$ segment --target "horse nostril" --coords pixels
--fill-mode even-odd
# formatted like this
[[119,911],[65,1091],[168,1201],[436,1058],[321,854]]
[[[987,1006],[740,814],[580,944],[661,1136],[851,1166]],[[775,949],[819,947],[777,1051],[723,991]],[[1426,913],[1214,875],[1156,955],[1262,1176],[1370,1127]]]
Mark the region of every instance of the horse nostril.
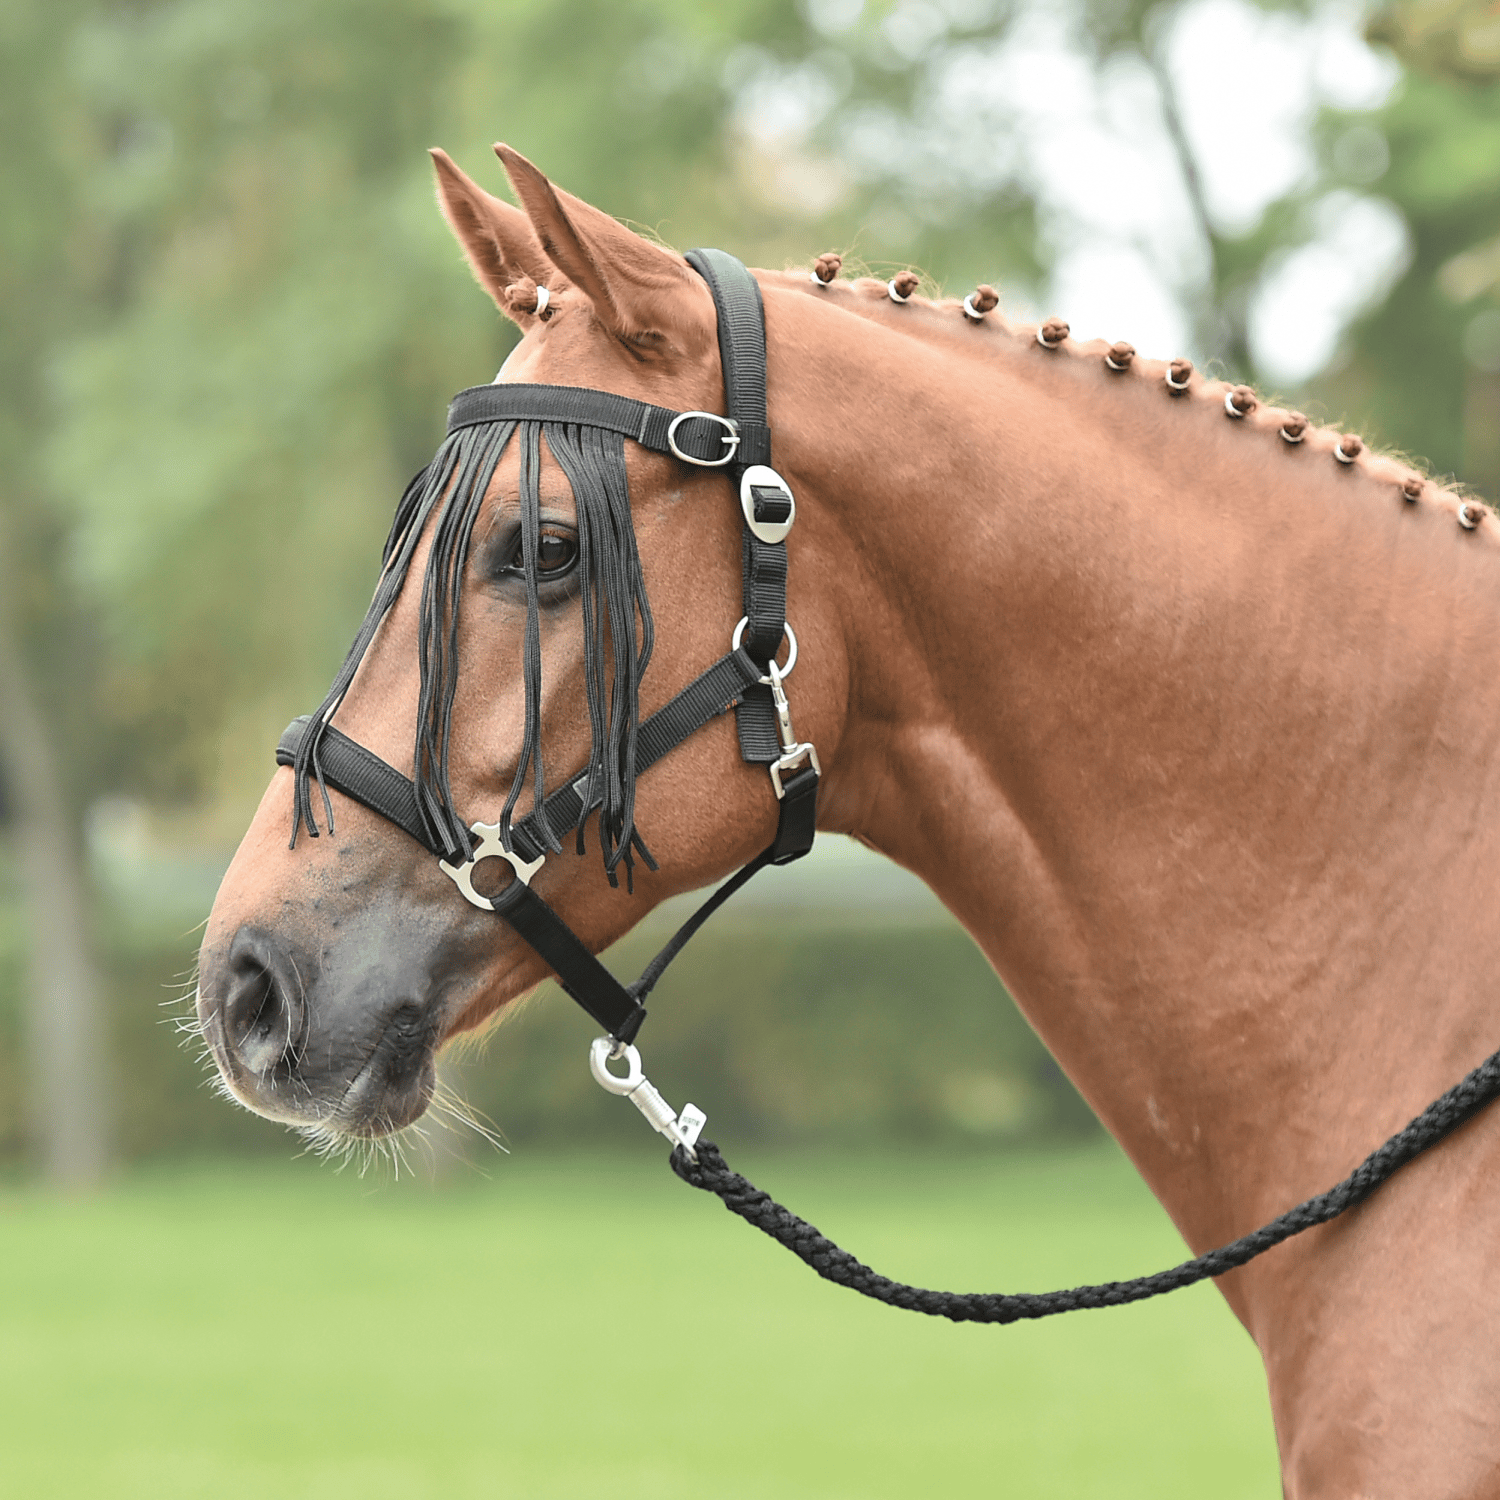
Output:
[[263,1075],[282,1065],[295,1066],[305,1036],[306,1008],[296,970],[280,945],[265,931],[249,926],[240,928],[231,946],[229,961],[230,980],[222,1011],[225,1047],[247,1071]]

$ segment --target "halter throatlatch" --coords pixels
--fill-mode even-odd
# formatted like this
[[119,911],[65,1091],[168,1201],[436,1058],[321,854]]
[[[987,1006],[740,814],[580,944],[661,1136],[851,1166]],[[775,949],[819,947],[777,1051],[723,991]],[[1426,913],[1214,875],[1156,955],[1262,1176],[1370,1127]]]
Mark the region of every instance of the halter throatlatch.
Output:
[[[641,1001],[708,916],[762,867],[798,859],[813,846],[820,767],[813,745],[796,740],[784,683],[795,658],[795,639],[786,620],[786,539],[796,518],[792,489],[771,465],[771,433],[767,418],[764,315],[759,288],[741,262],[720,250],[699,250],[686,256],[714,295],[727,413],[677,412],[616,394],[578,387],[502,383],[466,389],[450,405],[447,437],[431,463],[410,483],[397,508],[376,593],[353,645],[318,713],[293,721],[277,746],[277,761],[295,768],[293,844],[300,829],[319,835],[310,788],[317,782],[328,827],[333,826],[330,786],[383,815],[435,855],[465,901],[503,917],[552,967],[565,991],[609,1032],[616,1055],[634,1039],[646,1014]],[[584,824],[595,813],[608,877],[636,856],[656,868],[634,821],[635,778],[699,729],[733,708],[743,760],[767,767],[779,814],[774,842],[700,906],[635,983],[622,986],[529,884],[571,831],[582,854]],[[639,684],[651,657],[652,625],[630,512],[624,453],[626,439],[689,464],[725,471],[743,512],[743,614],[725,654],[649,719],[639,722]],[[521,542],[528,607],[523,666],[526,691],[526,737],[508,796],[496,822],[465,822],[454,804],[447,774],[451,723],[457,680],[460,606],[472,531],[502,456],[512,440],[520,443]],[[541,671],[538,573],[540,443],[543,439],[572,486],[577,507],[591,751],[589,766],[549,793],[546,789],[540,727]],[[418,543],[434,513],[437,519],[423,583],[420,642],[421,683],[412,781],[330,724],[379,626],[400,592]],[[515,877],[497,896],[484,896],[472,884],[474,866],[492,856],[510,863]],[[517,821],[511,814],[529,778],[533,810]],[[784,668],[775,665],[784,638],[792,651]],[[628,1095],[652,1118],[638,1089]]]

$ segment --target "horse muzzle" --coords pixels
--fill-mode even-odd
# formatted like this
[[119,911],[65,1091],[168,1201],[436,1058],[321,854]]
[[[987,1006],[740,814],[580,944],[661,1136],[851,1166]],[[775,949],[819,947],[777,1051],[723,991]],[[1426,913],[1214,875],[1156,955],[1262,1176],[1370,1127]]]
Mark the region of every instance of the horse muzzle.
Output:
[[344,1135],[375,1137],[398,1130],[418,1119],[431,1101],[435,1079],[434,1051],[442,1029],[437,1007],[398,993],[377,998],[363,985],[343,988],[324,982],[311,994],[303,976],[316,972],[311,961],[300,963],[283,941],[264,928],[249,924],[239,927],[226,952],[205,959],[197,1003],[200,1026],[224,1082],[234,1097],[256,1113],[291,1125]]

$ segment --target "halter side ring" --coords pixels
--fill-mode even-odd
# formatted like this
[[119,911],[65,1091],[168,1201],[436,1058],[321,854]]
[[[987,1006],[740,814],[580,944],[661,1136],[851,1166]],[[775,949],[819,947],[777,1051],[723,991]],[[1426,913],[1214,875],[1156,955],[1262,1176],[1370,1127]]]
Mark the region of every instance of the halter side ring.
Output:
[[[781,680],[789,677],[797,661],[798,651],[797,637],[789,622],[784,622],[784,636],[790,645],[786,665],[777,669]],[[734,630],[731,643],[731,651],[739,650],[748,621],[748,616],[741,618]],[[773,681],[769,675],[763,675],[759,680],[762,685],[771,686]]]

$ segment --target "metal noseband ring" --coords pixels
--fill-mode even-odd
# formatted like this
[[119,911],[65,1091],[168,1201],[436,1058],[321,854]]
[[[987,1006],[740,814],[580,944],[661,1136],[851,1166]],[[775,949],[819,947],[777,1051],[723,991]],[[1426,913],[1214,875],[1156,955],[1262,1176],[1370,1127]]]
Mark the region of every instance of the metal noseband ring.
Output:
[[475,822],[470,830],[477,840],[470,859],[456,866],[440,858],[439,866],[453,881],[464,898],[477,908],[486,911],[496,910],[493,900],[482,895],[473,888],[472,874],[477,864],[488,858],[499,858],[510,864],[516,879],[526,886],[545,862],[545,853],[532,861],[526,861],[513,850],[507,850],[501,842],[500,825]]

